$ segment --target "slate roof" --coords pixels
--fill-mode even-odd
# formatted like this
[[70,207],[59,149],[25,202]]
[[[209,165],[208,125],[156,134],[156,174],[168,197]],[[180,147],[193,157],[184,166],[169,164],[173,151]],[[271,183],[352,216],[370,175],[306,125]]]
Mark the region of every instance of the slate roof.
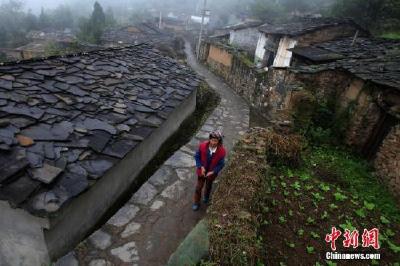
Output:
[[106,30],[101,38],[101,41],[107,43],[118,43],[118,42],[126,44],[135,44],[145,42],[151,42],[153,43],[159,40],[167,39],[171,37],[164,33],[159,31],[159,30],[148,23],[138,23],[140,24],[130,26],[126,26],[118,28],[113,28]]
[[296,55],[300,56],[313,61],[317,63],[327,61],[333,61],[341,59],[349,58],[360,59],[373,58],[390,54],[397,49],[400,50],[400,41],[396,40],[391,40],[379,38],[358,38],[353,42],[353,38],[343,38],[337,40],[321,43],[310,46],[304,47],[299,46],[288,50],[292,51]]
[[362,30],[360,26],[357,25],[354,21],[350,19],[330,18],[303,18],[297,19],[286,23],[278,24],[265,24],[259,27],[259,31],[265,33],[270,34],[285,35],[295,37],[293,36],[298,36],[302,35],[329,27],[337,26],[342,25],[352,25]]
[[314,62],[324,62],[333,61],[344,58],[344,56],[338,53],[334,52],[324,49],[316,47],[312,47],[308,46],[309,47],[296,47],[288,50],[293,52],[293,53],[297,55],[313,61]]
[[263,23],[259,21],[247,21],[249,22],[244,22],[229,26],[228,26],[223,29],[234,30],[238,30],[250,28],[253,28],[261,26]]
[[179,64],[173,59],[161,56],[157,51],[145,44],[128,47],[109,49],[62,57],[51,57],[46,59],[25,61],[0,65],[0,200],[6,200],[15,207],[24,208],[36,215],[45,215],[56,211],[67,202],[88,189],[120,160],[163,123],[172,111],[198,87],[199,81],[189,68]]
[[[345,70],[364,80],[373,82],[377,84],[400,89],[400,41],[393,40],[366,38],[358,38],[352,47],[352,38],[348,38],[319,44],[306,48],[291,49],[295,55],[299,55],[311,60],[316,64],[309,65],[295,66],[290,71],[310,73],[319,72],[325,70],[329,70],[340,69]],[[337,58],[330,58],[335,62],[326,63],[322,60],[317,60],[328,54],[342,55]]]

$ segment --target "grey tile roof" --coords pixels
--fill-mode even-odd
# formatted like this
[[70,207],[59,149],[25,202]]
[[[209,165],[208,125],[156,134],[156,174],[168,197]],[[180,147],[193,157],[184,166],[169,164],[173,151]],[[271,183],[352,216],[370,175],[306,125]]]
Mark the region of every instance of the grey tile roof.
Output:
[[138,23],[140,24],[130,26],[126,26],[118,28],[113,28],[106,30],[100,40],[104,43],[119,43],[130,44],[146,42],[151,42],[153,43],[158,40],[158,41],[169,40],[171,36],[160,31],[156,27],[149,23]]
[[260,21],[246,21],[248,22],[244,22],[233,25],[228,26],[223,29],[234,30],[238,30],[250,28],[253,28],[261,26],[263,23]]
[[359,26],[350,19],[332,18],[299,18],[286,23],[278,24],[271,24],[267,23],[259,27],[259,31],[269,34],[285,35],[290,36],[297,36],[312,32],[318,30],[329,27],[343,25],[351,25],[362,30],[360,26]]
[[[311,65],[295,66],[290,71],[308,73],[313,73],[328,70],[341,69],[347,71],[364,80],[373,82],[377,84],[400,89],[400,41],[368,38],[358,38],[352,47],[352,38],[348,38],[319,44],[306,48],[293,49],[294,54],[313,60],[316,63]],[[324,63],[324,60],[314,60],[330,53],[342,56],[335,59],[330,63]],[[307,53],[301,50],[306,49]]]
[[108,49],[75,55],[19,62],[0,65],[0,200],[6,200],[16,207],[24,208],[36,215],[45,215],[58,210],[71,199],[88,189],[120,160],[163,123],[172,111],[198,87],[199,80],[189,68],[179,64],[173,59],[162,56],[146,44],[116,49]]

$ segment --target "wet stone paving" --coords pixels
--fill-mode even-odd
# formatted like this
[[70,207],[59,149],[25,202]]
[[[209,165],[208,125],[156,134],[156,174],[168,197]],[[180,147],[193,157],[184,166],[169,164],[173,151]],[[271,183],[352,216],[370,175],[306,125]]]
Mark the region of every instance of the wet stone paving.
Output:
[[173,154],[149,179],[118,212],[99,229],[81,243],[71,252],[57,262],[58,266],[71,265],[105,266],[112,265],[166,265],[169,256],[173,253],[184,238],[205,214],[206,206],[202,205],[199,211],[194,213],[191,209],[192,199],[196,180],[194,155],[200,141],[207,140],[209,131],[217,129],[222,130],[225,136],[224,143],[229,153],[236,141],[245,133],[249,126],[249,109],[243,100],[234,94],[231,89],[203,67],[196,64],[189,45],[186,50],[191,65],[200,75],[204,76],[210,86],[220,94],[222,99],[219,105],[213,112],[197,134],[186,144]]

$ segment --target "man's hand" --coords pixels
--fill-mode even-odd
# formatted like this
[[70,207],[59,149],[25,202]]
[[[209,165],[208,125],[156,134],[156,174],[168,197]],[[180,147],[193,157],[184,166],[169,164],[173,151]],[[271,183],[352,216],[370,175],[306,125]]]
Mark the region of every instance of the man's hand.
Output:
[[206,171],[204,167],[202,165],[201,170],[201,176],[205,176]]
[[207,178],[215,174],[213,173],[215,172],[211,171],[209,172],[208,172],[206,176]]

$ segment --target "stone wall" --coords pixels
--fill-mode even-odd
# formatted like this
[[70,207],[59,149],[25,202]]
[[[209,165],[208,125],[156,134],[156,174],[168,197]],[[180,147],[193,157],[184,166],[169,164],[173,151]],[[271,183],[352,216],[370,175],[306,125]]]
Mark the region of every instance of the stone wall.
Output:
[[364,91],[362,91],[359,96],[353,111],[351,117],[347,131],[345,142],[348,145],[352,147],[357,151],[361,153],[366,145],[371,135],[381,116],[381,111],[379,107],[375,101],[372,96]]
[[[282,106],[290,114],[295,108],[296,97],[303,91],[307,91],[312,93],[318,103],[330,102],[334,105],[335,119],[345,118],[347,120],[342,124],[345,133],[343,142],[357,152],[363,155],[373,163],[378,175],[386,184],[393,193],[400,199],[400,116],[389,112],[397,106],[400,106],[400,95],[396,92],[387,88],[376,86],[366,82],[347,73],[336,71],[326,71],[312,74],[296,73],[288,73],[286,79],[285,85],[286,89],[286,96],[285,101]],[[384,105],[379,100],[385,98],[388,94],[386,102],[391,101],[389,110],[385,110]],[[391,116],[391,122],[388,123],[386,117]],[[281,94],[280,101],[285,95]],[[342,123],[335,123],[339,125]]]
[[254,54],[256,49],[259,36],[259,32],[257,27],[253,28],[248,28],[237,30],[232,30],[230,33],[230,44],[233,45],[237,46],[248,51],[252,54]]
[[[345,127],[344,143],[361,153],[369,149],[369,145],[381,145],[374,162],[378,174],[389,185],[396,195],[400,195],[400,125],[394,127],[387,136],[383,135],[383,145],[377,140],[373,140],[376,136],[374,135],[385,112],[378,101],[380,93],[387,89],[370,85],[349,73],[335,70],[324,71],[316,73],[296,73],[283,69],[270,69],[266,72],[259,72],[252,66],[248,64],[238,55],[226,49],[220,48],[221,52],[231,54],[231,65],[227,66],[213,59],[215,55],[210,56],[209,51],[213,44],[203,42],[200,56],[203,62],[208,64],[211,70],[222,77],[236,92],[243,97],[262,115],[267,118],[276,120],[291,119],[294,108],[293,104],[304,91],[310,92],[318,103],[333,106],[336,118],[340,117],[340,114],[347,113]],[[392,100],[396,97],[388,97]],[[400,106],[399,101],[396,105]]]
[[375,167],[379,176],[387,183],[390,190],[394,193],[398,200],[400,200],[400,125],[397,125],[391,130],[383,142],[381,146],[374,162]]
[[265,83],[267,76],[263,73],[257,70],[251,61],[242,54],[236,53],[228,47],[223,47],[217,44],[209,43],[202,43],[200,51],[200,61],[208,66],[210,70],[224,79],[226,83],[230,85],[238,95],[242,96],[249,104],[263,112],[265,115],[265,109],[261,108],[264,103]]

